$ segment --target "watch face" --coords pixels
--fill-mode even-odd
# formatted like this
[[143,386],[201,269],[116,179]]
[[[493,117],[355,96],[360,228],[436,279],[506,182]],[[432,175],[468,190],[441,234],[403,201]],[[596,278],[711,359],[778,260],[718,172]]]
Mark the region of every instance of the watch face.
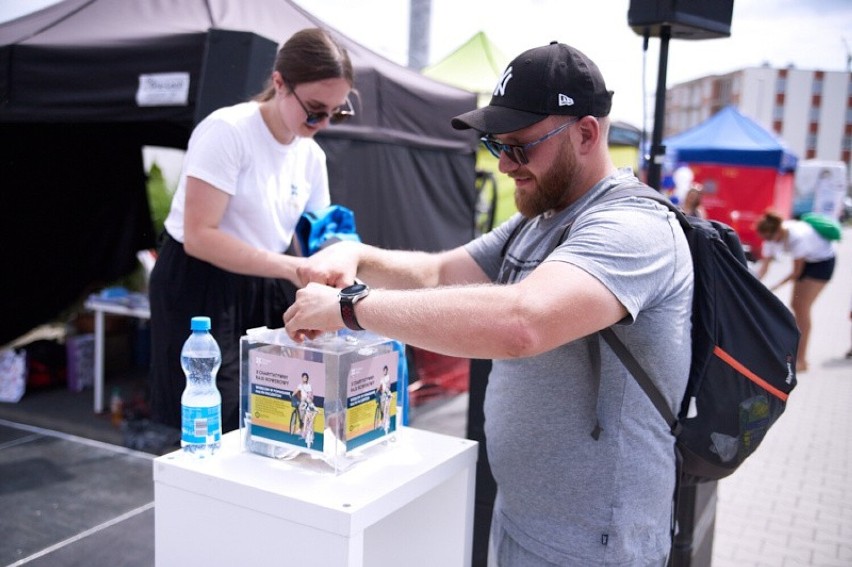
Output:
[[345,296],[356,296],[368,290],[368,286],[364,284],[355,284],[342,289],[340,293]]

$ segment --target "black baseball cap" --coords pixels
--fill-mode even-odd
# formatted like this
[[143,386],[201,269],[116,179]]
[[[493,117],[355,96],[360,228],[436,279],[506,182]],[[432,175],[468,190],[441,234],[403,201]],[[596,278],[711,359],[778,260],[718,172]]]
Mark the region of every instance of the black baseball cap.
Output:
[[501,134],[516,131],[540,121],[549,115],[590,116],[600,117],[607,116],[610,112],[613,92],[606,89],[605,82],[596,64],[576,48],[553,41],[548,45],[528,50],[517,57],[509,64],[497,84],[489,105],[460,115],[452,119],[452,127],[459,130],[472,128],[482,133]]

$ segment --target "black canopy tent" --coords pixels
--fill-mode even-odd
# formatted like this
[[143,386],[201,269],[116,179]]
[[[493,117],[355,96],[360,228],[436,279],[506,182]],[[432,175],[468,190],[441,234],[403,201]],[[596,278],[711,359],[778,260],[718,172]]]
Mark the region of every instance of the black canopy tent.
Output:
[[[95,283],[107,283],[136,269],[135,251],[156,245],[146,194],[141,148],[146,145],[184,148],[195,123],[213,108],[245,99],[259,90],[270,73],[276,47],[294,32],[307,27],[327,28],[348,50],[356,69],[356,119],[326,130],[317,139],[327,152],[333,201],[355,210],[359,234],[366,242],[387,247],[432,250],[448,249],[472,238],[476,196],[474,187],[476,135],[451,129],[450,117],[476,107],[475,95],[431,80],[385,59],[337,32],[287,0],[66,0],[48,8],[0,26],[0,193],[3,233],[1,259],[5,291],[0,302],[0,345],[54,317]],[[151,91],[149,81],[165,83],[165,94]]]

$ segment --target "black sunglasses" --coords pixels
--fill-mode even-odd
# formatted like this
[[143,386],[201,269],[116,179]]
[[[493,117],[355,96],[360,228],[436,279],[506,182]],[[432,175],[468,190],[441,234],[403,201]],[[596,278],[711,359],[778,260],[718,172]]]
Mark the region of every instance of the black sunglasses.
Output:
[[554,136],[564,130],[571,125],[577,122],[580,118],[578,117],[563,124],[547,133],[538,139],[523,145],[505,144],[493,139],[490,135],[483,136],[480,140],[490,152],[495,157],[499,159],[501,152],[506,154],[509,159],[517,164],[526,165],[529,161],[527,154],[528,150]]
[[297,94],[294,87],[288,84],[288,88],[302,108],[306,115],[306,124],[310,126],[314,126],[320,123],[324,120],[328,118],[331,124],[338,124],[343,122],[354,116],[355,113],[348,96],[346,100],[346,106],[335,109],[331,114],[324,112],[315,112],[308,109]]

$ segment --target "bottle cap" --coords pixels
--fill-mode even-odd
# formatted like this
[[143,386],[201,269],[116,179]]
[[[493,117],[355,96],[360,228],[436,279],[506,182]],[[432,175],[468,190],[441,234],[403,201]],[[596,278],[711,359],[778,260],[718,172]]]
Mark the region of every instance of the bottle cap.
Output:
[[211,321],[210,317],[204,316],[196,316],[191,318],[191,331],[209,331],[211,328]]

